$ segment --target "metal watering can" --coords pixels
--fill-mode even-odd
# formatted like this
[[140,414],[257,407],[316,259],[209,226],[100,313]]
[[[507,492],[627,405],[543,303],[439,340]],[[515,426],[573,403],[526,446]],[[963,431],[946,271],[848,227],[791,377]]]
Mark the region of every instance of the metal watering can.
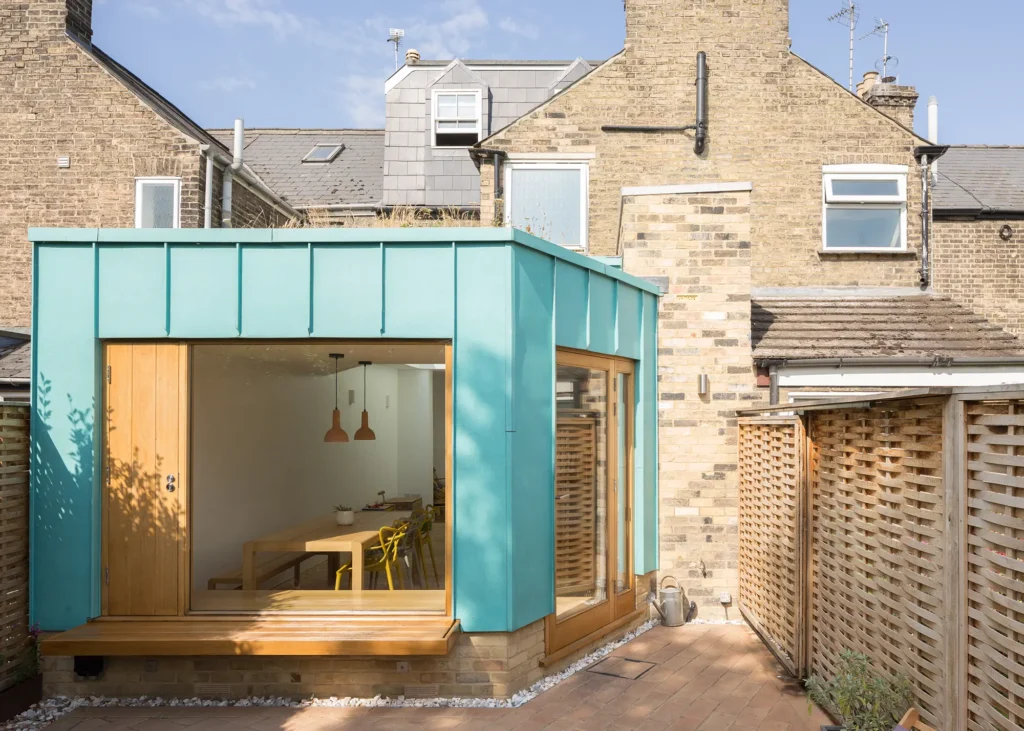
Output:
[[[651,602],[660,615],[664,626],[675,627],[683,625],[691,616],[696,607],[695,603],[688,603],[683,591],[674,577],[667,576],[662,579],[659,591],[660,602],[652,597]],[[674,582],[675,586],[663,586],[669,578]]]

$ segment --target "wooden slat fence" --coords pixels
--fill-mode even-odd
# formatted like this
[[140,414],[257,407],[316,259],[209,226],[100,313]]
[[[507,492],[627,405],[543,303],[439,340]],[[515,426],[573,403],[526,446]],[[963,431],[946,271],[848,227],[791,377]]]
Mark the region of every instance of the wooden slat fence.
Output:
[[763,420],[746,420],[740,424],[739,495],[739,562],[740,580],[739,607],[744,616],[774,647],[775,653],[792,674],[803,674],[802,632],[803,590],[802,564],[803,538],[800,528],[805,508],[801,487],[804,479],[803,444],[805,437],[802,421],[797,417]]
[[990,391],[967,389],[940,396],[896,399],[807,410],[801,416],[763,416],[741,419],[739,432],[740,510],[740,606],[745,616],[792,673],[832,676],[844,648],[866,653],[881,672],[901,674],[911,679],[924,720],[941,731],[1024,731],[1024,389],[1003,388]]
[[28,507],[29,475],[29,408],[25,405],[0,404],[0,654],[0,691],[7,689],[23,678],[33,664],[34,643],[29,633],[28,620]]

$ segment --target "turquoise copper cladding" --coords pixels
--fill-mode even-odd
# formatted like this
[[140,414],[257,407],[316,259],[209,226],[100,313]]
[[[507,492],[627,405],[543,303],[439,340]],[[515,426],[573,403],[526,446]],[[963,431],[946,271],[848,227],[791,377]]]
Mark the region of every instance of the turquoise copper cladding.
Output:
[[657,568],[656,288],[613,267],[509,228],[449,229],[177,230],[32,229],[34,268],[31,566],[31,615],[44,631],[65,630],[100,614],[100,436],[97,409],[102,402],[101,343],[104,339],[440,339],[453,341],[454,511],[454,612],[467,632],[514,631],[554,611],[554,383],[556,347],[567,347],[638,360],[635,497],[635,570],[642,575]]

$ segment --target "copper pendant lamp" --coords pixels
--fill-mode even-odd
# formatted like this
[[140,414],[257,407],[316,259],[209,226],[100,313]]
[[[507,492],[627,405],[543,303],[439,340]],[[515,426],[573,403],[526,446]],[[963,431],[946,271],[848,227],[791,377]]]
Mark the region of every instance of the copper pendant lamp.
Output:
[[332,354],[329,356],[335,360],[335,407],[333,414],[332,426],[326,434],[324,438],[324,443],[345,443],[349,442],[349,438],[347,434],[341,427],[341,413],[338,406],[338,372],[340,359],[345,356],[341,354]]
[[369,426],[368,419],[368,413],[366,409],[366,370],[368,366],[372,364],[371,362],[363,361],[359,363],[364,367],[364,408],[362,412],[362,420],[360,429],[354,434],[354,439],[358,441],[372,441],[376,439],[375,434]]

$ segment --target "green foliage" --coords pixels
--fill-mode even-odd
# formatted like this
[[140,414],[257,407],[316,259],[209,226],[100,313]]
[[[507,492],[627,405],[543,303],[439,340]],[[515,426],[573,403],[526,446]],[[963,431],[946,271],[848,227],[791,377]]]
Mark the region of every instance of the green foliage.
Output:
[[338,505],[334,507],[334,511],[341,512],[353,512],[353,508],[348,506],[342,505]]
[[905,713],[913,704],[913,689],[908,679],[903,676],[881,676],[873,671],[868,656],[847,649],[841,654],[837,676],[827,680],[812,675],[806,682],[809,699],[827,711],[843,724],[846,731],[891,731]]

